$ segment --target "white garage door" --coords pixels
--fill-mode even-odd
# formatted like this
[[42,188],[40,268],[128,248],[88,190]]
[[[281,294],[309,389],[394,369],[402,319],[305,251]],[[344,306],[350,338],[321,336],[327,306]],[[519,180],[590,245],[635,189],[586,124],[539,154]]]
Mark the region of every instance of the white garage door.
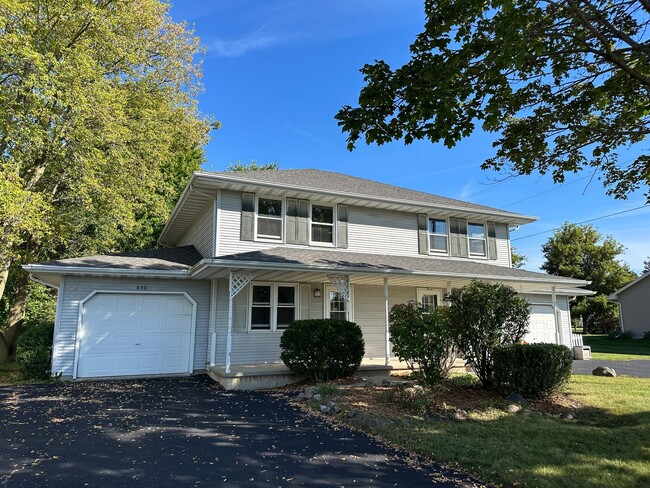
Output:
[[191,372],[191,354],[193,322],[193,305],[184,295],[172,294],[119,294],[102,292],[94,295],[83,304],[79,343],[77,377],[95,377],[182,373]]
[[529,332],[524,339],[525,341],[533,343],[556,343],[556,332],[554,314],[554,308],[550,305],[531,305],[532,308],[529,327]]

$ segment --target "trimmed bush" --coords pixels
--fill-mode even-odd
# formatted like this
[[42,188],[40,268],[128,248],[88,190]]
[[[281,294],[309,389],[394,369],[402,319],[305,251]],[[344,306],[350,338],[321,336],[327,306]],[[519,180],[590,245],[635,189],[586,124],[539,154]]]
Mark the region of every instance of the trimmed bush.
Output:
[[53,323],[45,323],[30,326],[20,335],[17,342],[16,361],[23,379],[34,380],[46,380],[50,378],[51,374],[51,358],[54,327]]
[[633,333],[628,332],[624,332],[620,330],[616,330],[608,333],[608,337],[611,339],[622,339],[626,340],[633,339],[634,337]]
[[528,398],[539,398],[546,397],[558,390],[561,386],[569,380],[571,374],[573,358],[570,349],[563,345],[549,344],[515,344],[495,348],[493,352],[495,386],[501,394],[508,395],[516,393]]
[[646,331],[645,333],[644,331],[643,338],[645,340],[650,340],[650,331]]
[[483,385],[488,388],[494,385],[492,352],[496,347],[509,344],[516,344],[522,340],[528,329],[530,310],[530,306],[527,301],[519,297],[514,288],[501,284],[493,284],[473,279],[471,283],[459,289],[453,289],[445,300],[452,302],[449,311],[449,322],[460,354],[473,369]]
[[428,386],[433,386],[447,376],[455,361],[455,349],[447,318],[448,307],[440,307],[432,311],[415,302],[393,306],[390,313],[390,333],[393,353],[401,360],[406,362],[410,369]]
[[356,323],[343,320],[327,319],[315,319],[313,320],[299,320],[292,322],[282,335],[280,342],[282,362],[294,372],[317,382],[321,382],[350,375],[358,369],[365,352],[365,346],[361,329]]

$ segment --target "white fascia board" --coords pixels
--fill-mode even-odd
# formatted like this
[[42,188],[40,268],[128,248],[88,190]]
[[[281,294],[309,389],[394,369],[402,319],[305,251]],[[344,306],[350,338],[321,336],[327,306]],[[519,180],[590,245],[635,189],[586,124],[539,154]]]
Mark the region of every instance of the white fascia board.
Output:
[[[235,175],[225,175],[221,174],[217,175],[203,172],[194,172],[192,179],[193,181],[195,177],[207,180],[239,183],[256,187],[264,187],[297,191],[304,191],[316,194],[327,195],[333,195],[344,198],[350,198],[383,203],[387,202],[387,198],[375,197],[361,194],[338,192],[303,186],[266,182],[256,181],[239,178]],[[390,203],[418,207],[451,211],[460,211],[487,216],[498,216],[506,218],[512,217],[513,222],[522,223],[531,223],[537,221],[537,217],[508,212],[497,209],[492,210],[488,209],[479,209],[455,205],[435,204],[425,202],[408,200],[390,200]]]
[[194,172],[191,177],[189,181],[183,191],[180,197],[168,219],[160,235],[157,242],[162,245],[164,245],[165,238],[167,233],[172,226],[177,216],[191,192],[197,179],[199,172]]
[[323,265],[310,265],[298,263],[272,263],[261,261],[247,261],[215,259],[206,258],[192,267],[189,274],[194,275],[209,267],[219,267],[237,269],[252,269],[300,271],[335,272],[340,272],[364,274],[382,274],[443,277],[456,278],[476,278],[499,281],[542,283],[559,286],[573,285],[581,287],[590,283],[587,281],[570,279],[557,281],[548,278],[510,277],[498,275],[487,275],[477,276],[473,274],[445,272],[419,271],[404,271],[397,269],[377,269],[339,266],[335,267]]
[[618,295],[622,292],[644,279],[650,276],[650,273],[645,273],[640,276],[607,297],[607,299],[613,301],[617,301],[618,299]]
[[162,277],[189,278],[190,274],[189,270],[160,270],[121,268],[82,267],[78,266],[56,266],[48,265],[31,264],[21,266],[24,270],[30,273],[63,274],[69,274],[82,275],[86,274],[93,275],[118,275],[140,277]]

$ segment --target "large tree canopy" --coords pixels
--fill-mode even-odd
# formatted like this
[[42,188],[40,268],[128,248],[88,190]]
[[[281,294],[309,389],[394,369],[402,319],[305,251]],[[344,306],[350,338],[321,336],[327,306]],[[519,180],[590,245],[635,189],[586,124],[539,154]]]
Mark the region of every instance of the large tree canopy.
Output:
[[[169,3],[157,0],[0,0],[0,294],[2,298],[9,271],[22,263],[83,253],[106,252],[138,247],[150,241],[169,211],[169,199],[178,184],[173,176],[197,169],[203,157],[200,149],[210,130],[210,121],[198,112],[195,99],[200,87],[199,41],[185,25],[172,22],[168,14]],[[21,304],[14,318],[23,316],[26,281],[24,274],[19,277],[18,296],[13,301]],[[0,357],[4,345],[0,333]]]
[[541,247],[545,259],[541,268],[550,274],[588,280],[592,283],[586,287],[602,295],[609,295],[629,282],[636,278],[635,272],[631,271],[628,264],[617,259],[625,250],[624,246],[616,241],[611,235],[603,238],[597,229],[590,225],[579,225],[566,223]]
[[650,0],[564,0],[560,1],[512,0],[426,0],[426,27],[411,46],[411,61],[395,70],[382,60],[363,66],[366,86],[361,90],[358,107],[344,106],[336,116],[343,131],[348,132],[348,148],[352,150],[362,136],[367,143],[381,144],[401,138],[408,144],[417,139],[428,139],[451,147],[474,131],[478,123],[484,131],[501,133],[495,144],[496,154],[482,164],[483,169],[505,170],[514,174],[551,173],[556,182],[564,182],[565,174],[590,169],[601,175],[608,194],[623,199],[640,187],[650,202],[650,158],[645,147],[619,159],[617,152],[630,146],[639,146],[650,132]]

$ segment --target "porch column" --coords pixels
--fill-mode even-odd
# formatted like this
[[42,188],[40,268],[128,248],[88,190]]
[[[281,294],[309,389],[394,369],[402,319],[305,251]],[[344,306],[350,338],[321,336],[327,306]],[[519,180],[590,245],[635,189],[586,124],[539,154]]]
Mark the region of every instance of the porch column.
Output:
[[[446,291],[447,295],[451,294],[452,290],[452,288],[451,281],[447,281],[446,286]],[[451,307],[451,303],[449,300],[447,303],[448,308],[449,307]]]
[[562,330],[561,321],[559,317],[559,311],[557,306],[556,287],[552,285],[551,290],[552,305],[554,313],[554,319],[556,334],[556,344],[563,344],[563,337]]
[[233,272],[232,269],[229,273],[229,300],[228,321],[226,347],[226,373],[230,373],[232,342],[233,316],[233,300],[242,289],[249,284],[253,277],[252,273]]
[[216,317],[217,295],[217,287],[218,279],[212,279],[211,284],[210,320],[211,340],[210,347],[210,366],[214,366],[216,363],[216,344],[217,340],[216,327]]
[[385,355],[386,353],[385,362],[385,366],[390,366],[391,351],[390,350],[390,342],[389,319],[389,297],[388,278],[384,276],[383,280],[384,290],[385,312]]

